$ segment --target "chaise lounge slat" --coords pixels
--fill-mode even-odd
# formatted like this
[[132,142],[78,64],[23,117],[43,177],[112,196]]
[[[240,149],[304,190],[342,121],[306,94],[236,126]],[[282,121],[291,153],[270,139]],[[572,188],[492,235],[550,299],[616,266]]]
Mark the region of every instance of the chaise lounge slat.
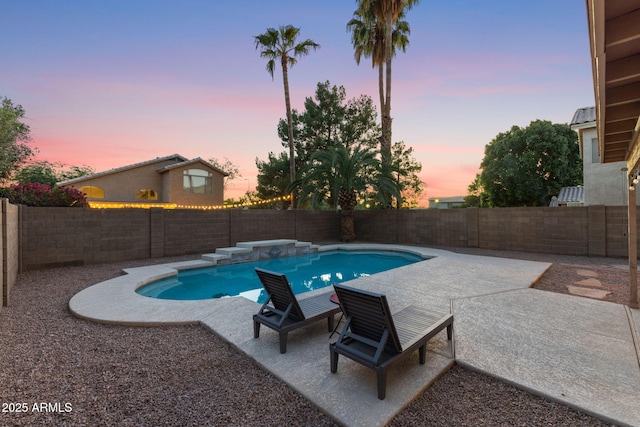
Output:
[[258,338],[261,324],[270,328],[279,333],[279,339],[280,353],[286,353],[287,337],[289,332],[320,320],[326,318],[329,332],[333,331],[334,325],[334,315],[340,312],[340,307],[328,299],[333,292],[328,292],[304,299],[298,300],[294,294],[288,281],[284,274],[269,271],[264,269],[256,268],[256,273],[260,279],[269,297],[258,313],[253,316],[254,328],[254,338]]
[[453,331],[453,315],[443,314],[415,306],[410,306],[397,313],[391,315],[385,295],[378,294],[352,288],[343,285],[333,284],[346,320],[338,340],[330,345],[330,354],[331,372],[336,374],[339,353],[374,370],[377,376],[378,398],[382,400],[386,395],[387,370],[396,362],[418,350],[420,365],[426,362],[426,348],[427,342],[445,328],[447,328],[447,338],[451,342]]

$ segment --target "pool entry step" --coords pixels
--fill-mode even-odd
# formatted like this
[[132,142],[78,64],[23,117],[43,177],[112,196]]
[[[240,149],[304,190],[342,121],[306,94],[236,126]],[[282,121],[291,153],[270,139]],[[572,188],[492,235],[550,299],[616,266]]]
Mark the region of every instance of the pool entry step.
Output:
[[318,252],[318,246],[314,245],[309,242],[300,242],[296,240],[286,239],[277,239],[275,240],[269,240],[245,242],[238,242],[235,247],[218,248],[215,253],[207,254],[202,254],[202,259],[211,262],[215,265],[225,265],[243,262],[293,256],[314,253]]

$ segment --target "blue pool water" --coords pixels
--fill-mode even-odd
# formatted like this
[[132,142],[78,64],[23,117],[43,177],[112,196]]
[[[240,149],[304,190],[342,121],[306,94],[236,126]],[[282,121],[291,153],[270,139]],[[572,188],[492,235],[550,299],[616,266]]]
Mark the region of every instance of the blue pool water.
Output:
[[200,269],[181,271],[177,276],[157,281],[140,288],[135,292],[145,296],[163,299],[182,300],[199,300],[239,295],[262,304],[266,299],[266,295],[254,269],[258,267],[272,271],[286,274],[295,294],[306,292],[360,277],[366,276],[424,260],[424,258],[410,253],[383,251],[346,251],[338,250],[298,256],[278,258]]

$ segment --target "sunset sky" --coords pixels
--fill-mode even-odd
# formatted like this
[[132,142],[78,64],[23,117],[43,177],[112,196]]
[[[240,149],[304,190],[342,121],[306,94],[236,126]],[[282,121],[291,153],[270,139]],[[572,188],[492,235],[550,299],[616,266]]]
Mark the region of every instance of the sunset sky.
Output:
[[[301,109],[305,98],[313,95],[318,81],[345,86],[348,100],[363,94],[371,96],[378,109],[377,74],[366,60],[357,66],[346,25],[356,6],[355,0],[247,0],[240,2],[208,0],[75,0],[24,0],[3,2],[0,32],[0,94],[25,108],[39,160],[91,167],[98,172],[175,153],[191,158],[227,158],[239,166],[242,177],[231,184],[225,197],[237,197],[256,186],[255,158],[266,159],[269,152],[286,151],[277,136],[276,125],[285,115],[281,68],[277,68],[273,81],[255,48],[254,37],[270,27],[291,24],[301,28],[301,38],[311,38],[322,47],[303,58],[289,72],[293,108]],[[479,167],[487,143],[513,125],[526,126],[536,118],[567,124],[577,108],[594,105],[585,4],[584,0],[540,0],[533,2],[502,0],[423,0],[406,15],[411,27],[410,46],[394,59],[392,91],[393,139],[412,147],[423,168],[420,176],[427,185],[426,197],[464,196]]]

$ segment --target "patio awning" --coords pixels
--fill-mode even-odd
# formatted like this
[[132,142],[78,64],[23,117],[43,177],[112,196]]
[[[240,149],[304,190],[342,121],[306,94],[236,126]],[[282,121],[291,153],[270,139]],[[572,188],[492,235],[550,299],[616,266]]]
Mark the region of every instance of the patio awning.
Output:
[[596,105],[599,149],[602,163],[626,161],[630,173],[636,171],[640,165],[640,147],[638,147],[638,137],[640,128],[640,0],[586,0]]

